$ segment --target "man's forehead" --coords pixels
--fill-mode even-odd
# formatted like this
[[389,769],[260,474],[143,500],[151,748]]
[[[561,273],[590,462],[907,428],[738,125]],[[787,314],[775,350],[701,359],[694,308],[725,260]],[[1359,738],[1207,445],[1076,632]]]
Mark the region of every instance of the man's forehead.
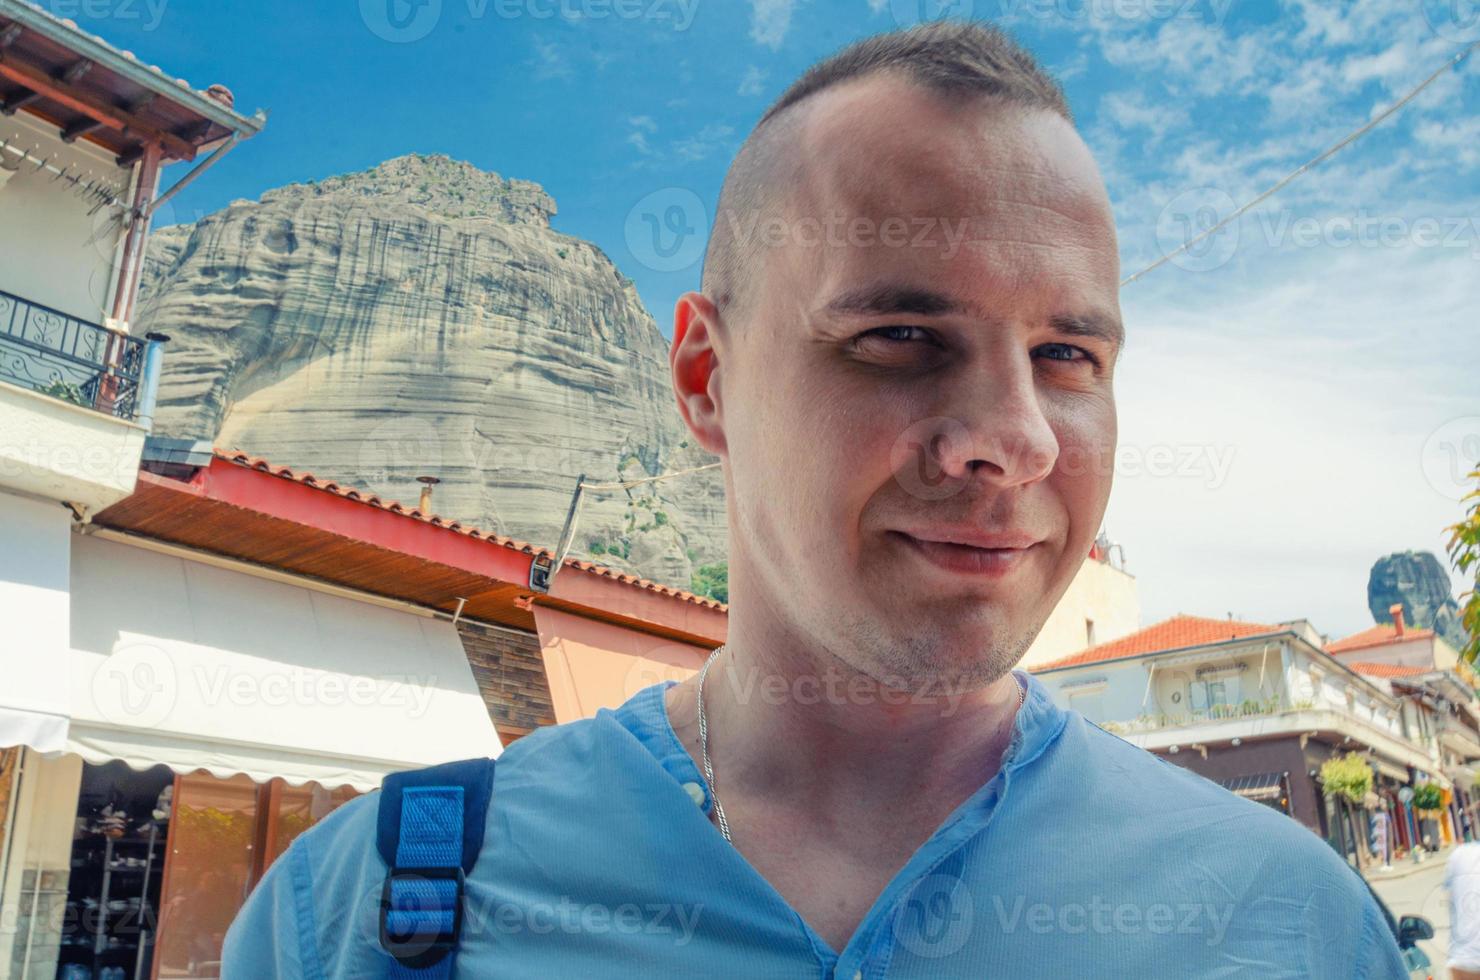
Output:
[[882,73],[843,84],[802,105],[789,136],[798,180],[791,186],[793,203],[802,209],[827,201],[847,201],[863,211],[892,206],[946,206],[972,199],[999,199],[1041,204],[1048,198],[1075,195],[1104,199],[1104,188],[1090,153],[1069,121],[1047,110],[1026,108],[983,96],[950,97],[892,74]]

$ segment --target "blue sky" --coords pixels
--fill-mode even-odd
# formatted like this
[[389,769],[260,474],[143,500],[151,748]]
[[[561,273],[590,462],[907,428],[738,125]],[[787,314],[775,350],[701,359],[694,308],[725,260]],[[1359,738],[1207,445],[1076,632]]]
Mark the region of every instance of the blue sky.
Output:
[[[1100,162],[1116,211],[1127,274],[1255,194],[1376,113],[1480,34],[1480,7],[1442,0],[772,0],[259,0],[49,0],[43,5],[201,88],[217,80],[234,89],[239,109],[270,109],[270,125],[177,199],[165,223],[190,219],[276,186],[362,169],[406,152],[438,152],[545,186],[558,203],[557,229],[598,243],[635,283],[666,336],[675,297],[697,284],[702,233],[729,158],[770,99],[811,62],[853,39],[947,9],[1008,26],[1064,83],[1084,135]],[[1458,457],[1480,455],[1480,53],[1381,127],[1201,248],[1126,288],[1122,299],[1130,340],[1118,377],[1123,459],[1106,524],[1139,579],[1144,622],[1180,611],[1272,621],[1304,616],[1335,635],[1367,626],[1366,570],[1379,554],[1409,548],[1442,551],[1442,526],[1458,518]]]

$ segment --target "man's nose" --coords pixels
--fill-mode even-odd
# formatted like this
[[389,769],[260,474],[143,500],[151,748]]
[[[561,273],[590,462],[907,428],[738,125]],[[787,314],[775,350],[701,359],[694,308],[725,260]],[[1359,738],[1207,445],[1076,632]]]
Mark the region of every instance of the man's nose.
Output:
[[939,415],[956,423],[942,426],[931,441],[936,463],[946,479],[954,480],[980,479],[1003,488],[1029,484],[1045,478],[1054,469],[1060,450],[1058,439],[1044,412],[1030,359],[1010,367],[999,365],[960,382]]

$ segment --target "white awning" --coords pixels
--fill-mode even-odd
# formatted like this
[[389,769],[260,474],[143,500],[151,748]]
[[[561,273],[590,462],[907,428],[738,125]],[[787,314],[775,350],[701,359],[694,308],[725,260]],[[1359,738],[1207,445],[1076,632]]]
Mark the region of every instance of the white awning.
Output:
[[44,753],[60,752],[66,745],[68,733],[68,720],[65,715],[52,714],[34,710],[0,707],[0,748],[19,746],[28,746]]
[[256,779],[373,789],[387,773],[456,759],[498,756],[501,746],[454,627],[450,623],[401,610],[122,543],[80,535],[72,555],[72,726],[65,748],[93,762],[121,759],[138,769],[162,763],[179,772],[203,770],[222,777],[242,773]]

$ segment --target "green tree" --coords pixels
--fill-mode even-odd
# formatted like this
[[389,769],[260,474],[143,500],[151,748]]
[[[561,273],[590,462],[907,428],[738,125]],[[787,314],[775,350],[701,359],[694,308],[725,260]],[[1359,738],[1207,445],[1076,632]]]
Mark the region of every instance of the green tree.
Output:
[[713,598],[721,602],[728,603],[727,563],[717,563],[702,566],[693,573],[691,584],[691,591],[698,595]]
[[1359,829],[1359,823],[1352,811],[1372,792],[1373,773],[1365,757],[1357,752],[1350,752],[1345,755],[1328,759],[1320,767],[1320,779],[1324,792],[1335,803],[1337,822],[1335,833],[1339,840],[1349,837],[1359,871],[1367,864],[1365,836]]
[[1471,587],[1460,596],[1464,602],[1461,612],[1461,623],[1467,633],[1467,642],[1460,654],[1462,659],[1473,664],[1480,655],[1480,466],[1468,475],[1478,485],[1460,500],[1466,507],[1464,519],[1446,529],[1451,532],[1448,548],[1451,562]]
[[1327,794],[1335,794],[1354,804],[1360,804],[1371,790],[1373,782],[1372,770],[1364,757],[1357,752],[1349,752],[1345,756],[1333,757],[1323,763],[1320,770],[1321,782]]
[[1415,785],[1413,797],[1411,802],[1414,809],[1421,811],[1435,811],[1442,808],[1443,791],[1437,783],[1426,782]]

